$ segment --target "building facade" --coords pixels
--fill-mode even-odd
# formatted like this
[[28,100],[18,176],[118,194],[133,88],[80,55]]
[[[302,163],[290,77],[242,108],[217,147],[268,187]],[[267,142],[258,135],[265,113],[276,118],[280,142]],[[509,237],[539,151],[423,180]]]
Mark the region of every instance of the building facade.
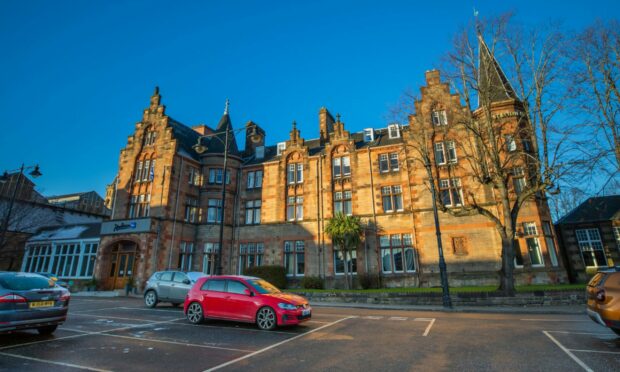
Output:
[[556,230],[563,247],[564,258],[570,281],[574,283],[586,283],[599,268],[612,267],[620,262],[620,195],[598,197],[591,197],[558,221],[556,225]]
[[[244,149],[238,147],[227,106],[216,128],[201,125],[189,127],[167,116],[157,88],[121,154],[117,177],[106,193],[113,220],[102,224],[102,236],[95,274],[107,288],[122,288],[130,279],[140,288],[153,272],[171,267],[214,274],[219,263],[223,273],[240,274],[245,268],[257,265],[283,265],[292,286],[306,276],[324,277],[327,287],[343,286],[345,267],[357,277],[364,275],[378,277],[384,286],[439,286],[438,255],[432,196],[428,186],[428,175],[416,157],[414,142],[419,141],[419,125],[435,128],[449,128],[462,108],[459,97],[451,93],[448,84],[441,82],[439,71],[427,71],[421,98],[414,108],[428,119],[420,124],[412,115],[408,124],[391,124],[384,128],[366,128],[358,132],[351,132],[325,108],[320,109],[318,117],[318,138],[305,139],[293,123],[287,141],[271,145],[265,143],[265,132],[257,123],[249,122],[239,130],[245,133]],[[447,213],[440,213],[440,223],[450,285],[497,285],[501,259],[501,240],[495,226],[484,216],[454,217]],[[566,282],[566,274],[558,254],[548,206],[544,196],[526,201],[519,216],[515,278],[518,284]],[[438,195],[444,208],[457,208],[466,203],[466,194],[490,205],[497,203],[491,187],[475,185],[461,151],[467,138],[444,136],[431,143],[431,157],[437,172]],[[324,233],[326,222],[338,212],[360,217],[365,225],[363,242],[346,262],[342,253]],[[519,100],[506,89],[506,95],[498,94],[493,110],[507,128],[522,125]],[[497,80],[509,84],[489,52]],[[514,193],[523,184],[515,176]]]

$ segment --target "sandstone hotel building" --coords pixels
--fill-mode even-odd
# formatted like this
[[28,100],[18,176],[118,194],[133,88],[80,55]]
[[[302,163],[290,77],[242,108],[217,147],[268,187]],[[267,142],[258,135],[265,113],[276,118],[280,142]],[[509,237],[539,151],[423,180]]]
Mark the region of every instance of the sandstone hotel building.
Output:
[[[438,253],[428,180],[424,167],[415,161],[412,149],[414,121],[352,131],[346,129],[344,122],[322,107],[318,114],[318,135],[306,140],[293,122],[287,142],[266,144],[267,133],[258,124],[251,122],[235,129],[227,106],[215,129],[204,125],[186,126],[168,115],[156,88],[149,104],[121,152],[116,180],[108,187],[106,200],[113,213],[111,221],[103,222],[95,275],[105,289],[123,288],[130,277],[140,289],[153,272],[170,268],[214,274],[218,253],[223,274],[237,274],[252,265],[285,265],[291,287],[295,286],[304,275],[324,278],[327,287],[343,287],[345,264],[357,276],[367,274],[380,276],[384,286],[439,286]],[[497,284],[501,260],[501,241],[494,226],[483,216],[455,217],[440,212],[442,238],[450,285]],[[566,275],[558,254],[547,202],[543,197],[526,202],[519,216],[519,251],[515,263],[517,284],[566,281]],[[432,144],[432,157],[438,173],[438,196],[449,209],[467,203],[466,192],[471,185],[460,150],[460,137]],[[426,125],[439,128],[452,126],[453,113],[463,109],[459,99],[440,78],[438,71],[428,71],[416,109],[425,111]],[[325,224],[337,211],[361,217],[365,227],[363,241],[347,264],[324,232]],[[510,115],[521,107],[499,65],[485,47],[495,80],[505,88],[497,98],[496,113],[517,125],[519,115]],[[227,158],[228,177],[224,177],[224,134],[227,130],[231,135]],[[492,190],[482,189],[475,197],[494,204]],[[245,132],[245,145],[240,149],[232,133]],[[199,141],[209,149],[199,155],[193,148]],[[219,246],[220,218],[224,218],[223,245]],[[525,180],[515,174],[514,187],[519,188]],[[449,167],[462,170],[449,177],[445,170]],[[226,188],[225,207],[222,211],[222,187]],[[513,145],[520,149],[527,144],[516,141]],[[443,103],[439,106],[431,104],[430,100]]]

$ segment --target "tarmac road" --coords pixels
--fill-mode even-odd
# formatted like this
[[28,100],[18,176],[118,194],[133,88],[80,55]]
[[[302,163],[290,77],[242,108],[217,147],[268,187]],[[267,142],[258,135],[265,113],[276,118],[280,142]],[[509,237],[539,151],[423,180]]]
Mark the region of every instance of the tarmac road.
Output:
[[262,331],[250,324],[212,321],[196,326],[189,324],[183,316],[182,309],[164,305],[151,309],[144,307],[140,298],[72,298],[68,319],[53,336],[41,337],[34,330],[0,336],[0,371],[28,370],[33,371],[150,371],[259,370],[402,371],[409,370],[456,371],[468,370],[555,371],[620,371],[620,340],[613,332],[593,322],[583,313],[551,314],[513,313],[514,309],[491,313],[479,311],[475,313],[403,310],[387,310],[380,308],[314,307],[312,320],[296,327]]

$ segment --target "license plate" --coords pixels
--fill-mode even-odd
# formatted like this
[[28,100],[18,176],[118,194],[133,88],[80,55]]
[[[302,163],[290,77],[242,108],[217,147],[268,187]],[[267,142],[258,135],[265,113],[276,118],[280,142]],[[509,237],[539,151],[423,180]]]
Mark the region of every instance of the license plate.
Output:
[[310,315],[311,310],[309,309],[304,309],[306,310],[302,310],[302,316],[305,316]]
[[35,308],[50,307],[54,306],[54,301],[39,301],[35,302],[30,302],[29,304],[29,308]]

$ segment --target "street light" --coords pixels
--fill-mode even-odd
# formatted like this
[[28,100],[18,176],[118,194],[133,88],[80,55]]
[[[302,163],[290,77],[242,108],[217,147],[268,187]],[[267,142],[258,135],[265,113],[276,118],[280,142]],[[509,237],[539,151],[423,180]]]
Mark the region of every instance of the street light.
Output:
[[[23,176],[24,171],[30,169],[34,169],[29,173],[33,178],[37,178],[42,175],[39,168],[39,165],[30,166],[26,166],[22,163],[21,167],[19,168],[19,172],[10,200],[8,210],[3,222],[0,237],[0,248],[4,247],[6,234],[8,230],[11,215],[14,204],[16,198],[19,182]],[[0,178],[0,183],[4,184],[9,181],[11,177],[8,171],[5,171],[3,175]],[[11,171],[11,173],[17,171],[17,169]]]
[[444,258],[438,214],[436,202],[437,198],[433,175],[432,172],[430,159],[426,156],[424,156],[424,165],[427,171],[432,195],[432,202],[436,235],[439,258],[439,264],[442,292],[442,298],[443,306],[450,309],[452,306],[449,290],[449,285],[447,275],[447,270],[446,263]]
[[[216,275],[221,275],[222,269],[221,259],[223,247],[223,241],[224,221],[226,193],[227,167],[229,144],[229,132],[237,133],[243,130],[247,130],[247,127],[234,130],[230,130],[227,124],[225,131],[212,133],[213,134],[199,136],[196,144],[191,147],[200,155],[204,154],[209,148],[201,142],[203,138],[215,138],[224,144],[223,176],[222,180],[221,203],[221,211],[219,231],[219,251],[216,258]],[[261,142],[262,136],[257,130],[254,124],[250,138],[253,143]],[[227,100],[224,114],[228,115],[229,100]],[[225,135],[223,140],[219,137],[222,133]]]

